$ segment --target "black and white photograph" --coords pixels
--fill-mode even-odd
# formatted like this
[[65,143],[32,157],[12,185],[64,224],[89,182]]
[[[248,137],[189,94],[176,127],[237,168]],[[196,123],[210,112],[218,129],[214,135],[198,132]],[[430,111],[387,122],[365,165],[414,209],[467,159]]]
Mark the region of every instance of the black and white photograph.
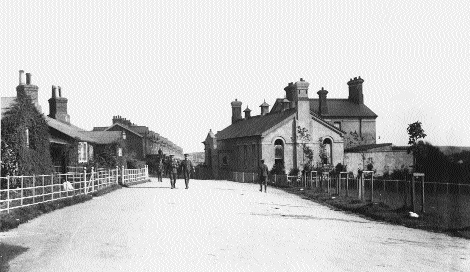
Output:
[[91,1],[26,0],[0,2],[1,175],[0,180],[0,272],[49,271],[454,271],[470,271],[470,1],[366,1],[362,0],[274,1],[179,0]]

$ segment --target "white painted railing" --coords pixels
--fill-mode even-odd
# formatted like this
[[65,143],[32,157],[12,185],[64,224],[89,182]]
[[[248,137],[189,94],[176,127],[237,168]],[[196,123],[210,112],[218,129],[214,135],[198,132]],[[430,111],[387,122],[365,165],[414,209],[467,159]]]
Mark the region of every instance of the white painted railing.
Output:
[[56,173],[49,175],[15,176],[0,177],[0,212],[8,212],[14,209],[30,206],[84,194],[88,194],[121,182],[122,184],[131,185],[135,183],[144,181],[148,179],[148,166],[144,168],[138,169],[118,169],[118,166],[114,169],[100,169],[97,171],[92,170],[88,174],[84,169],[82,172]]

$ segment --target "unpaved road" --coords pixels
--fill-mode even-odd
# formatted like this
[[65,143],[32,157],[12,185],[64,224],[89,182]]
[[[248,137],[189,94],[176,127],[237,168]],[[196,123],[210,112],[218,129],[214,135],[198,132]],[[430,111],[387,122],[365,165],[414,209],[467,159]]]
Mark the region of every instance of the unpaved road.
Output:
[[10,271],[255,271],[470,271],[470,241],[464,239],[371,221],[360,217],[331,209],[270,187],[267,194],[259,192],[257,185],[236,183],[225,181],[206,181],[192,180],[189,191],[184,189],[182,180],[177,180],[177,190],[170,190],[168,179],[162,183],[151,182],[119,190],[84,203],[58,210],[40,217],[13,230],[0,234],[1,242],[11,245],[25,247],[27,251],[10,261]]

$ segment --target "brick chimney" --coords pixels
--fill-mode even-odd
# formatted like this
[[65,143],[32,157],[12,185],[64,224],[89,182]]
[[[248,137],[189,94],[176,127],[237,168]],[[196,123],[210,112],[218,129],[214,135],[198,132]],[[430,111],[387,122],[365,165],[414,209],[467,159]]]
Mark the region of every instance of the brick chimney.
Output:
[[362,89],[362,84],[364,81],[359,75],[358,79],[356,76],[354,79],[349,79],[351,80],[347,83],[349,87],[349,95],[348,99],[353,102],[357,104],[364,104],[363,94]]
[[241,112],[241,110],[242,102],[235,99],[235,101],[231,102],[232,110],[232,124],[236,122],[237,121],[242,119]]
[[327,90],[324,90],[323,86],[322,89],[316,93],[319,95],[319,107],[318,111],[320,115],[323,115],[328,114],[327,96],[328,92]]
[[295,88],[295,86],[293,82],[290,82],[284,89],[286,93],[286,99],[290,101],[290,103],[291,103],[289,107],[291,108],[295,108],[296,107],[297,95]]
[[260,105],[261,111],[261,116],[263,116],[269,113],[269,107],[270,105],[265,102],[265,99],[264,102]]
[[41,109],[38,104],[38,86],[32,84],[31,75],[32,77],[31,73],[26,73],[26,85],[24,82],[24,71],[20,69],[19,74],[19,84],[17,87],[17,92],[21,90],[25,92],[25,94],[29,96],[33,104],[37,107],[40,112],[42,110]]
[[244,111],[245,115],[245,119],[249,119],[251,116],[251,111],[248,107],[247,105],[247,107]]
[[[56,86],[52,85],[52,95],[50,99],[48,100],[49,104],[49,117],[53,118],[59,121],[66,123],[70,123],[70,117],[67,113],[67,105],[68,101],[67,98],[62,97],[61,88],[59,85],[56,89]],[[59,91],[59,95],[57,96],[56,90],[57,91],[58,90]]]
[[297,97],[297,102],[296,100],[297,106],[297,117],[299,121],[304,122],[302,121],[308,122],[310,119],[310,103],[308,97],[308,91],[309,83],[307,82],[302,78],[300,78],[300,80],[295,83],[295,90],[296,88],[295,94]]

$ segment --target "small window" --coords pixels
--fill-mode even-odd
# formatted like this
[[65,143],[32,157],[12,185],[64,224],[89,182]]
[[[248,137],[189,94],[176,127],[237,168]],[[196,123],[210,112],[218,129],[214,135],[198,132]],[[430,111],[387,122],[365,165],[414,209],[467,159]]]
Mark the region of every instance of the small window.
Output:
[[122,131],[122,139],[124,139],[125,141],[126,137],[126,132],[124,131]]
[[341,130],[341,122],[334,122],[334,126],[337,128]]
[[78,162],[80,163],[87,162],[88,160],[88,144],[85,142],[79,142],[78,145]]
[[122,155],[122,149],[120,146],[117,151],[118,154],[117,154],[120,158]]

